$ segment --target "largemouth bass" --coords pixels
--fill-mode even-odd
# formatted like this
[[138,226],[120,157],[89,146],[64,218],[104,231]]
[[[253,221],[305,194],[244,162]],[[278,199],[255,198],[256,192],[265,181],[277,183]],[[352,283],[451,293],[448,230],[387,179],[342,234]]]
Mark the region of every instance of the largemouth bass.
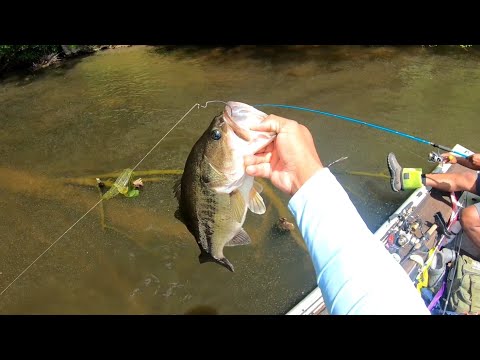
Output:
[[251,239],[243,228],[248,210],[257,214],[265,213],[266,207],[260,194],[262,190],[261,186],[245,173],[244,156],[254,154],[274,140],[276,134],[249,130],[251,126],[262,121],[268,115],[247,104],[229,101],[220,115],[215,116],[210,125],[194,145],[187,159],[182,177],[175,187],[175,194],[179,203],[177,217],[183,222],[194,237],[201,251],[199,258],[200,264],[211,260],[234,272],[234,267],[224,255],[224,247],[251,244]]

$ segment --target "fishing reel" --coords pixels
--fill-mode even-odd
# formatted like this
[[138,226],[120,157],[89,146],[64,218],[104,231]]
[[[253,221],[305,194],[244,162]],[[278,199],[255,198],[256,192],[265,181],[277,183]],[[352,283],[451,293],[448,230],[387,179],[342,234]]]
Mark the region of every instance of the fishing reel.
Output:
[[397,237],[396,242],[398,246],[403,247],[411,241],[411,234],[408,233],[401,229],[397,235]]
[[434,152],[430,152],[428,157],[428,161],[434,163],[443,163],[444,161],[443,157],[438,153]]

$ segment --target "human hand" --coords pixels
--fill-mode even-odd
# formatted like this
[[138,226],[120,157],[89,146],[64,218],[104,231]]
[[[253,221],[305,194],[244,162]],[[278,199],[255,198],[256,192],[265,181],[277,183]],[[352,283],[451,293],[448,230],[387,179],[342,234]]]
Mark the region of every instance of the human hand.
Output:
[[304,126],[295,121],[274,115],[269,115],[257,126],[250,129],[253,130],[271,132],[277,133],[275,140],[255,155],[245,157],[246,173],[251,176],[256,176],[270,179],[273,185],[282,191],[291,195],[295,194],[302,185],[317,171],[323,168],[321,161],[316,150],[312,136],[309,130]]
[[476,168],[479,168],[480,166],[480,154],[473,154],[467,158],[470,163]]
[[443,157],[443,162],[446,163],[450,163],[452,164],[457,163],[457,159],[453,154],[448,152],[449,153],[445,153],[441,154],[442,159]]

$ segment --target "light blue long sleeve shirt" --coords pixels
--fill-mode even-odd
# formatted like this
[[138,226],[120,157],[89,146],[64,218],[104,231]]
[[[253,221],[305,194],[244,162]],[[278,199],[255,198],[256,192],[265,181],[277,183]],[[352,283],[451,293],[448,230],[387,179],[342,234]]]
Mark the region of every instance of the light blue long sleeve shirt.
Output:
[[295,218],[312,259],[317,278],[317,283],[323,295],[329,314],[430,314],[423,300],[405,271],[386,249],[381,242],[376,240],[366,225],[343,188],[328,168],[323,168],[316,173],[298,190],[290,200],[288,206]]

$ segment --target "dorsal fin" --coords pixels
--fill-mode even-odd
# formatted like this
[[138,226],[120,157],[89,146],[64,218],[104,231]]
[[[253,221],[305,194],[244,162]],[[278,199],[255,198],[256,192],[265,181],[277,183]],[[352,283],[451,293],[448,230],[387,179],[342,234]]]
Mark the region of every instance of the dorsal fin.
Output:
[[181,178],[177,180],[176,180],[174,184],[173,189],[174,195],[178,202],[179,200],[180,202],[181,190]]

